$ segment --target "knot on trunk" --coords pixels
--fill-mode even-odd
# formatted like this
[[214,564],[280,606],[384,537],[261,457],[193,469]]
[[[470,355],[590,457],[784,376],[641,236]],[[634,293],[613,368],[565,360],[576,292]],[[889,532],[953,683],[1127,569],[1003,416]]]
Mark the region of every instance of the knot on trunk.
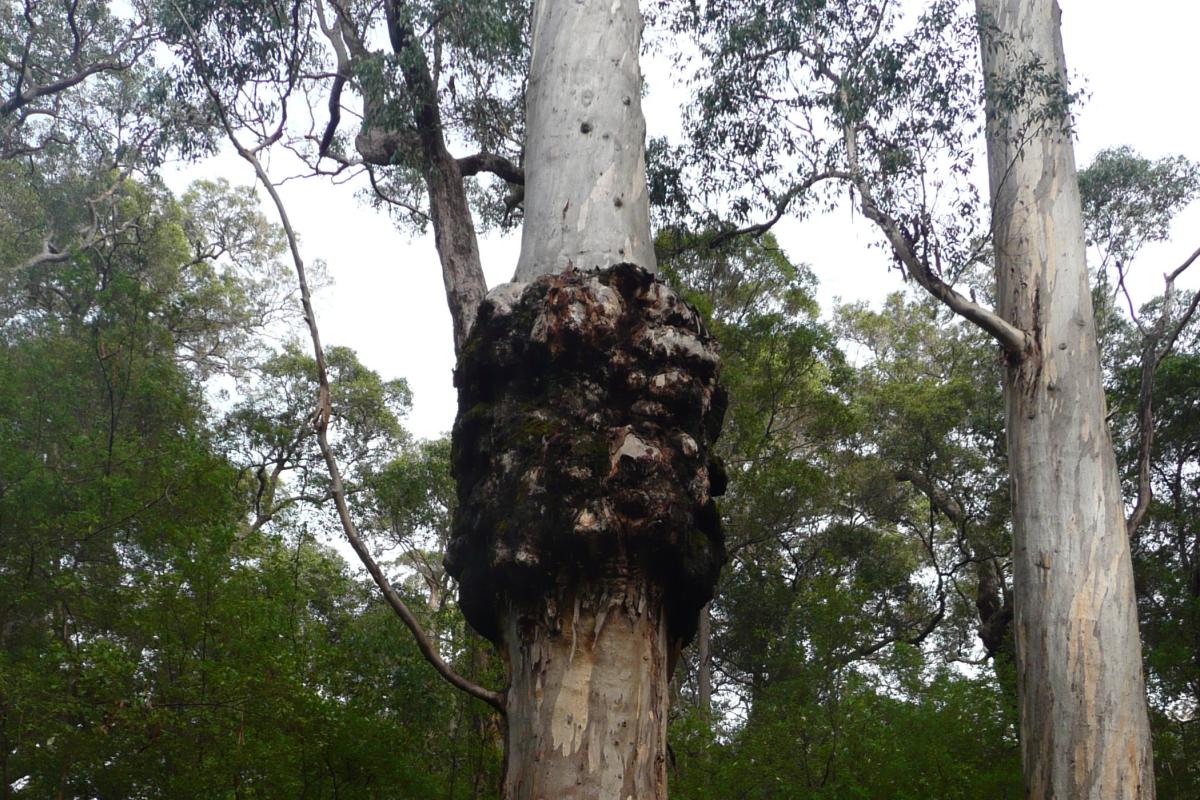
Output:
[[510,601],[521,604],[560,594],[566,586],[649,581],[662,593],[671,640],[681,644],[694,635],[699,610],[711,598],[726,551],[714,498],[725,490],[725,471],[710,450],[723,421],[727,397],[719,384],[717,346],[695,310],[647,271],[628,263],[601,270],[542,276],[531,283],[500,286],[485,298],[454,375],[460,406],[453,433],[452,468],[460,501],[444,563],[460,585],[461,608],[472,627],[495,642],[500,638],[498,615]]

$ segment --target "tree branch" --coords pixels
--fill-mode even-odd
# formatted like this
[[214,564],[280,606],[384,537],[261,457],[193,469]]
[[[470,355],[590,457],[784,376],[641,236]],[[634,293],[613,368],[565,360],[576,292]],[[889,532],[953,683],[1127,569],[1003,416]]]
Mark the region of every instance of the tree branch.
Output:
[[[1194,293],[1190,304],[1168,335],[1165,330],[1170,314],[1176,279],[1200,258],[1200,249],[1196,249],[1175,271],[1166,275],[1162,310],[1152,331],[1144,332],[1139,383],[1138,411],[1138,461],[1137,494],[1135,505],[1126,521],[1126,533],[1131,537],[1135,534],[1147,515],[1153,498],[1151,468],[1154,433],[1153,402],[1157,367],[1173,349],[1179,337],[1193,318],[1200,303],[1200,291]],[[1165,335],[1165,343],[1160,349],[1159,344]]]
[[776,201],[774,212],[768,219],[756,224],[720,232],[707,242],[708,248],[715,248],[732,239],[745,235],[756,237],[763,235],[779,222],[786,213],[791,203],[799,196],[817,184],[826,180],[836,179],[849,180],[852,176],[844,171],[828,170],[813,174],[800,183],[792,186]]
[[484,688],[456,673],[444,660],[416,618],[394,589],[362,540],[350,513],[339,466],[327,438],[327,429],[332,411],[327,366],[313,307],[304,264],[299,248],[298,239],[282,200],[254,151],[239,142],[221,101],[207,75],[204,58],[189,22],[172,0],[176,11],[189,33],[189,40],[204,87],[217,108],[219,120],[228,138],[240,157],[249,163],[273,202],[286,236],[301,292],[301,301],[314,352],[318,381],[318,404],[310,418],[331,479],[331,489],[337,513],[346,538],[396,614],[409,630],[423,656],[445,680],[462,691],[485,702],[503,714],[506,707],[505,694]]
[[113,61],[101,61],[89,65],[75,73],[46,84],[24,89],[15,93],[6,101],[0,104],[0,117],[7,116],[28,103],[45,96],[59,93],[73,87],[92,75],[104,71],[119,71],[128,67],[121,62]]
[[[878,206],[875,200],[871,187],[863,175],[857,155],[857,135],[853,124],[847,123],[844,128],[844,139],[853,186],[860,194],[860,207],[863,214],[877,225],[884,234],[897,257],[920,286],[957,314],[973,323],[997,340],[1004,349],[1010,362],[1019,362],[1027,356],[1033,345],[1032,338],[1024,331],[1005,320],[993,311],[960,294],[931,270],[928,264],[917,256],[895,220]],[[850,106],[843,87],[843,104]]]
[[464,177],[472,176],[482,173],[491,173],[511,184],[523,186],[525,181],[523,170],[508,159],[496,154],[482,152],[456,159],[460,174]]
[[967,523],[967,517],[960,503],[947,492],[922,475],[912,469],[902,468],[894,471],[894,476],[897,481],[910,483],[925,495],[937,510],[946,516],[956,527],[961,527]]

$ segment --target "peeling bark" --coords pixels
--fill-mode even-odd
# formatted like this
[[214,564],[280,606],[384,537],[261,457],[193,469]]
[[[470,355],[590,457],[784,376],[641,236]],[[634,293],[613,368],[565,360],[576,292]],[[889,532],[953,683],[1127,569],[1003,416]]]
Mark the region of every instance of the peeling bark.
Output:
[[514,679],[508,693],[510,722],[504,796],[510,800],[540,800],[544,798],[666,798],[666,754],[668,641],[662,601],[654,590],[636,596],[627,592],[635,584],[622,575],[613,581],[574,589],[551,609],[513,609],[506,615],[505,646]]
[[[1029,798],[1145,799],[1154,797],[1154,782],[1131,562],[1118,477],[1108,426],[1090,294],[1087,282],[1079,193],[1070,134],[1057,125],[1031,122],[1027,112],[1000,108],[993,98],[988,109],[988,145],[993,204],[998,291],[1002,317],[1031,335],[1029,356],[1007,370],[1005,391],[1013,508],[1015,621],[1025,791]],[[991,97],[1033,57],[1065,83],[1059,7],[1054,0],[976,0],[983,24],[982,51]]]

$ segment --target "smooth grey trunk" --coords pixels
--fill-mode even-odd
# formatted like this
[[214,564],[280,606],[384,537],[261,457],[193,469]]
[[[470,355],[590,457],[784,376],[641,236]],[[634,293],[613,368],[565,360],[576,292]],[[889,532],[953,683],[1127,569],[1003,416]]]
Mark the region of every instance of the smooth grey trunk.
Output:
[[1080,202],[1071,138],[1058,121],[1031,123],[1029,110],[1005,107],[998,99],[1020,69],[1036,60],[1066,84],[1059,9],[1055,0],[978,0],[985,76],[988,80],[988,146],[1000,315],[1031,335],[1028,352],[1007,370],[1005,390],[1013,510],[1015,622],[1022,746],[1026,795],[1031,798],[1110,800],[1154,797],[1154,781],[1132,571],[1121,493],[1109,431],[1086,267]]
[[640,104],[642,82],[639,61],[642,21],[637,0],[539,0],[534,8],[531,61],[527,91],[524,224],[516,281],[529,281],[543,274],[632,262],[654,273],[656,265],[650,229],[645,164],[645,123]]

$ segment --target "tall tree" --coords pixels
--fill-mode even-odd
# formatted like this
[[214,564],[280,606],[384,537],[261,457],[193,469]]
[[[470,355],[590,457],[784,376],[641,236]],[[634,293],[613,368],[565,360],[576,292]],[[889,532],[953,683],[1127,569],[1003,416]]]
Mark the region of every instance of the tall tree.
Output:
[[1013,511],[1015,616],[1026,791],[1031,797],[1153,798],[1154,782],[1133,577],[1119,478],[1109,431],[1085,253],[1083,220],[1070,133],[1065,121],[1037,120],[1033,110],[1006,102],[1004,94],[1031,62],[1044,65],[1065,93],[1066,73],[1057,0],[978,0],[983,61],[989,89],[987,134],[999,313],[1024,333],[1024,352],[1010,352],[1005,389]]
[[695,311],[655,277],[646,185],[639,57],[642,18],[636,1],[570,3],[541,0],[534,5],[529,83],[526,216],[517,283],[499,287],[483,303],[456,373],[460,405],[452,460],[459,491],[459,510],[446,564],[459,581],[463,608],[471,624],[502,647],[509,665],[506,797],[661,798],[666,796],[668,682],[682,645],[694,635],[699,610],[708,602],[725,552],[712,496],[724,488],[719,466],[708,455],[724,412],[713,343]]
[[[729,230],[758,233],[790,210],[812,208],[820,186],[846,184],[863,216],[877,227],[903,274],[999,342],[1009,366],[1007,398],[1015,546],[1014,595],[1028,789],[1032,796],[1152,796],[1153,788],[1132,579],[1119,489],[1107,426],[1083,250],[1079,200],[1066,123],[1068,100],[1055,3],[1041,0],[978,3],[974,19],[953,2],[929,4],[907,25],[887,1],[797,3],[773,16],[760,9],[711,2],[683,13],[684,25],[700,29],[710,64],[694,125],[702,165],[732,165],[703,175],[713,182],[731,174],[743,178],[734,209],[744,219],[757,207],[770,214],[764,222]],[[993,185],[991,221],[978,225],[976,192],[963,177],[972,170],[980,81],[979,63],[970,46],[982,29],[989,165]],[[998,309],[957,285],[973,265],[987,260],[995,249]],[[796,84],[796,70],[810,76],[809,84]],[[736,124],[748,113],[761,125]]]

